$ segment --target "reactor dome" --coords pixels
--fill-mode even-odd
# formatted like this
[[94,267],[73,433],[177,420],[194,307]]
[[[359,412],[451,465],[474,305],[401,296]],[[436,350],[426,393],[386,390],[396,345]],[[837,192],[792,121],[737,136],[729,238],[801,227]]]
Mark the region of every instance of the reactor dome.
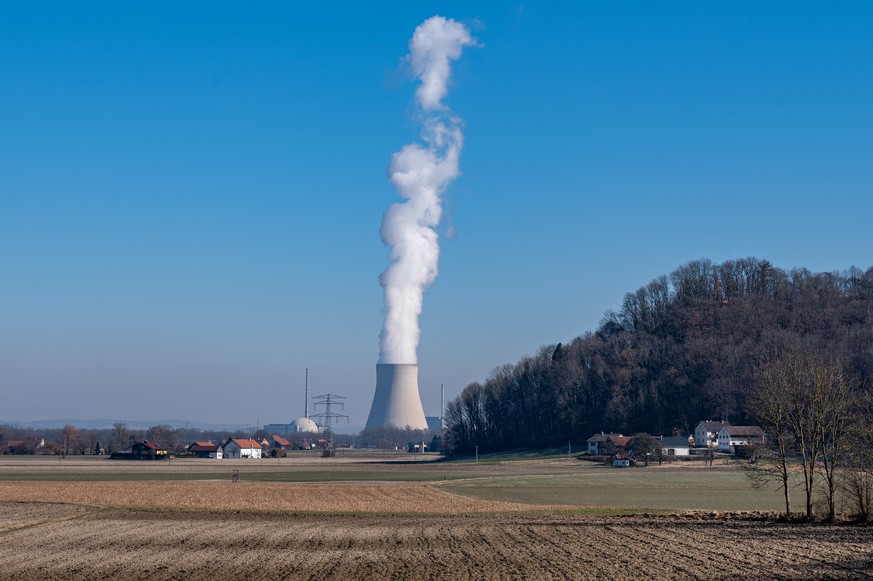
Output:
[[299,417],[291,421],[289,428],[289,432],[294,433],[318,433],[318,427],[314,421],[306,417]]

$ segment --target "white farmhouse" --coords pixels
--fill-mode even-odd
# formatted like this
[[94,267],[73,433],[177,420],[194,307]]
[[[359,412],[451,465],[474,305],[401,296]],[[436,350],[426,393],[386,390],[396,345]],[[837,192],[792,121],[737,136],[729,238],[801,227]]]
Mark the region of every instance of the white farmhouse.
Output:
[[695,447],[708,447],[712,448],[717,447],[718,443],[717,434],[723,427],[731,425],[727,422],[701,421],[697,425],[694,431],[694,442]]
[[223,446],[224,458],[262,458],[262,447],[257,441],[249,439],[231,439]]
[[655,443],[662,450],[662,454],[666,456],[690,456],[690,445],[688,436],[666,437],[660,436]]
[[746,446],[764,442],[764,437],[763,430],[757,426],[724,426],[718,433],[718,450],[721,452],[734,454],[737,446]]

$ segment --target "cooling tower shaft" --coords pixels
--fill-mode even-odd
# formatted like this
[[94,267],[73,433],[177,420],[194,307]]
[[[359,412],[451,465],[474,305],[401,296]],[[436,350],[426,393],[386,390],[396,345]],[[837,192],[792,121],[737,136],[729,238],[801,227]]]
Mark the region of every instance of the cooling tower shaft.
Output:
[[393,426],[399,428],[428,429],[420,397],[418,386],[418,366],[414,364],[376,364],[376,389],[366,428],[387,427]]

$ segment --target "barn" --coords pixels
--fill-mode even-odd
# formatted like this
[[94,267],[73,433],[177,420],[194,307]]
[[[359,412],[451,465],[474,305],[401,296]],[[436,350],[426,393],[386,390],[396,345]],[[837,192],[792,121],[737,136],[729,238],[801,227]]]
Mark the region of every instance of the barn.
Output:
[[157,443],[143,440],[135,443],[121,452],[112,454],[110,459],[156,460],[166,459],[169,455],[167,450],[163,448]]
[[223,450],[221,446],[212,442],[206,441],[197,441],[188,446],[188,452],[199,458],[214,458],[221,459],[223,456]]

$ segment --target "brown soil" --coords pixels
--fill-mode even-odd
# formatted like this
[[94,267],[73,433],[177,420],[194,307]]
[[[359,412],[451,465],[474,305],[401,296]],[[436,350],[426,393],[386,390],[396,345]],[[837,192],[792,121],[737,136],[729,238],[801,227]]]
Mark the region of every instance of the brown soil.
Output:
[[0,576],[4,579],[266,579],[629,579],[716,578],[839,579],[868,578],[873,567],[873,527],[801,525],[749,519],[650,517],[521,516],[516,514],[440,515],[331,515],[269,512],[123,508],[101,509],[42,504],[0,503],[0,521],[7,527],[0,544]]
[[479,500],[445,492],[426,485],[394,484],[337,484],[241,483],[205,481],[163,482],[156,481],[134,482],[9,482],[0,482],[0,501],[29,502],[47,501],[85,505],[121,507],[262,511],[344,513],[380,513],[459,514],[500,512],[569,507],[545,507],[498,501]]

